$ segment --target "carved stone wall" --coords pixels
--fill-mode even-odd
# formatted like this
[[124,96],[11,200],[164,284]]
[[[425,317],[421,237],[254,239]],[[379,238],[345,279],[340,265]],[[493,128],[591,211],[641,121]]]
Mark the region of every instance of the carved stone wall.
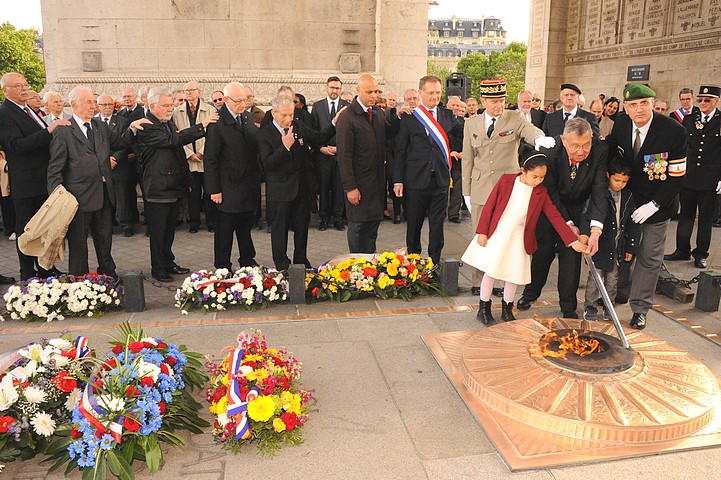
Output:
[[544,94],[546,104],[558,97],[560,84],[566,81],[578,84],[587,99],[595,98],[599,93],[620,97],[625,84],[628,66],[650,64],[648,84],[656,91],[659,97],[671,100],[671,108],[678,108],[678,89],[691,86],[696,92],[701,83],[721,84],[721,0],[532,0],[528,59],[527,64],[527,86]]
[[310,100],[324,95],[325,80],[330,75],[339,75],[352,91],[359,72],[372,72],[392,88],[400,90],[415,85],[426,69],[427,2],[420,0],[262,0],[125,0],[121,2],[114,0],[41,0],[48,87],[65,93],[78,84],[90,84],[100,93],[118,94],[125,85],[161,85],[174,90],[190,80],[200,81],[206,95],[234,79],[254,87],[257,101],[268,102],[279,85],[291,85]]

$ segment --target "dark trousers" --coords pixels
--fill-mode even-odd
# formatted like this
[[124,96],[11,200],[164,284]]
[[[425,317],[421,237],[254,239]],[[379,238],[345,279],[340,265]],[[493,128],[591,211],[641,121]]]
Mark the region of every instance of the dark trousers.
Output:
[[150,239],[151,269],[152,274],[157,275],[164,273],[168,274],[170,270],[174,265],[175,256],[172,252],[172,246],[174,241],[175,229],[175,223],[180,207],[181,199],[177,199],[171,203],[162,203],[146,201],[145,206],[145,215]]
[[525,286],[522,296],[532,301],[537,299],[546,283],[550,267],[555,257],[556,250],[559,250],[558,256],[559,260],[558,283],[559,302],[562,312],[575,312],[577,308],[577,292],[580,280],[581,262],[581,255],[565,245],[558,234],[545,216],[541,215],[537,224],[536,235],[538,249],[533,255],[531,265],[531,283]]
[[69,253],[68,257],[69,271],[70,275],[84,275],[89,273],[88,252],[88,234],[91,234],[98,262],[97,273],[116,276],[116,266],[111,254],[112,246],[112,207],[106,186],[103,184],[104,198],[102,209],[88,212],[77,212],[70,224],[66,236],[68,243]]
[[277,270],[287,270],[291,263],[287,254],[288,232],[292,226],[294,238],[294,244],[293,263],[310,265],[307,256],[307,249],[308,227],[310,219],[310,209],[308,191],[301,190],[293,201],[279,201],[267,200],[267,207],[272,219],[271,244],[274,263]]
[[233,242],[233,236],[235,235],[238,244],[239,254],[238,262],[241,267],[257,265],[254,258],[256,254],[251,235],[251,230],[255,222],[255,212],[251,211],[238,213],[228,213],[220,211],[218,213],[214,239],[214,264],[216,268],[226,268],[230,270],[233,266],[230,260]]
[[[684,255],[692,254],[696,258],[708,258],[717,196],[714,190],[696,190],[683,188],[680,193],[680,202],[681,206],[676,235],[676,251]],[[696,238],[696,248],[692,251],[690,242],[694,226],[697,210],[698,212],[698,224]]]
[[[26,198],[17,198],[13,199],[16,217],[16,233],[19,238],[28,222],[41,207],[44,202],[48,197],[47,195],[40,195]],[[42,276],[44,271],[37,263],[37,257],[28,256],[22,253],[17,246],[17,240],[16,245],[18,254],[20,267],[21,280],[26,280],[39,274]]]
[[215,227],[218,210],[214,202],[210,201],[210,195],[205,192],[204,185],[204,172],[191,172],[192,190],[187,194],[189,225],[198,229],[201,223],[200,219],[201,203],[205,214],[207,226],[213,228]]
[[438,265],[444,244],[444,223],[446,207],[448,200],[448,187],[439,184],[434,174],[427,189],[416,189],[408,188],[403,191],[406,198],[407,223],[406,242],[409,253],[421,254],[421,231],[425,218],[428,217],[429,231],[428,256],[432,258],[434,263]]
[[391,178],[387,178],[387,183],[388,195],[392,202],[392,207],[393,209],[392,214],[394,218],[401,216],[401,205],[402,207],[404,197],[396,197],[394,190],[394,184]]
[[328,156],[320,154],[316,156],[317,176],[318,178],[320,202],[319,213],[321,220],[336,222],[342,220],[344,205],[344,194],[338,166],[335,156]]
[[11,197],[7,196],[8,197],[0,197],[0,211],[2,215],[3,221],[3,225],[5,236],[9,236],[16,231],[15,209]]
[[630,279],[633,266],[635,262],[635,256],[630,263],[622,260],[619,265],[618,274],[616,298],[616,303],[624,303],[628,301],[630,294],[631,286]]
[[139,221],[139,215],[137,205],[137,195],[136,191],[137,179],[134,178],[130,179],[113,179],[114,187],[116,214],[116,220],[124,230],[133,228],[133,224]]
[[368,221],[358,222],[349,220],[348,224],[347,235],[349,253],[376,253],[376,243],[380,221]]
[[[448,209],[448,219],[460,218],[460,209],[463,202],[462,193],[462,175],[460,166],[456,166],[451,171],[451,176],[453,184],[453,188],[450,191]],[[454,164],[457,162],[454,159]]]

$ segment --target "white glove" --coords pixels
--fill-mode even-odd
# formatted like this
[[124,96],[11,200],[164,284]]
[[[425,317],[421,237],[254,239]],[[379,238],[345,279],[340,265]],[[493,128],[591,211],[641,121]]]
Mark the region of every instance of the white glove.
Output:
[[548,137],[540,136],[535,139],[535,149],[538,150],[542,147],[549,149],[555,147],[556,143],[555,139],[552,137]]
[[651,201],[639,207],[633,212],[631,217],[633,221],[639,224],[642,224],[649,218],[659,210],[659,207],[657,206]]
[[719,181],[716,188],[716,194],[721,194],[721,181]]
[[[472,216],[472,210],[471,203],[470,199],[471,199],[470,195],[468,196],[463,196],[464,201],[470,215],[471,214]],[[721,182],[718,183],[721,185]]]

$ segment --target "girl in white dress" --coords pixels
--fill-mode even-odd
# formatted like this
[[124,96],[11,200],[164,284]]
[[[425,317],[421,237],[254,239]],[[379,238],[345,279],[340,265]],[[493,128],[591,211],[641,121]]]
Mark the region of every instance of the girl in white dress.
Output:
[[540,212],[544,213],[567,245],[579,252],[586,251],[586,246],[580,242],[555,207],[542,183],[547,171],[547,160],[545,154],[536,151],[529,145],[522,145],[519,154],[520,173],[503,175],[493,189],[483,209],[476,232],[476,236],[462,257],[463,261],[485,273],[481,283],[478,319],[487,324],[495,321],[491,314],[491,295],[495,279],[505,280],[502,308],[502,321],[515,320],[512,310],[515,293],[518,286],[528,284],[531,279],[531,256],[537,248],[535,231]]

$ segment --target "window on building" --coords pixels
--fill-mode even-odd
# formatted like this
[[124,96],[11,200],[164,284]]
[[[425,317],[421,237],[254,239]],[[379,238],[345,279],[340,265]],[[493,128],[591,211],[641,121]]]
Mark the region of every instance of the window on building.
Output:
[[450,35],[450,31],[446,30],[445,32],[444,30],[444,37],[449,37]]
[[478,32],[477,31],[473,31],[472,33],[472,37],[475,38],[479,37],[478,36]]
[[457,36],[459,37],[463,37],[464,35],[464,31],[460,30],[457,32]]
[[494,37],[495,35],[495,31],[489,31],[488,34],[489,37]]

